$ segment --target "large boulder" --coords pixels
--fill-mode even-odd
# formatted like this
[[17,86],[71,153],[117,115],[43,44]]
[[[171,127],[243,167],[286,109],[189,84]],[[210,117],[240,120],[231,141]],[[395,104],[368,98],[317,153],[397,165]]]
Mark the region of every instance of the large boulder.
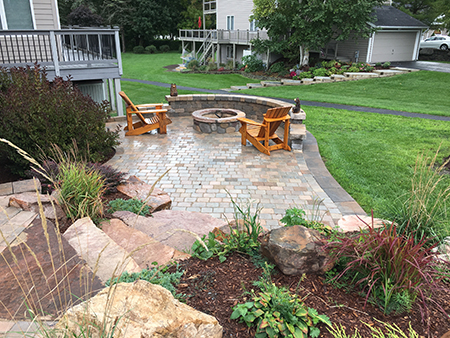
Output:
[[[87,301],[68,310],[59,322],[58,327],[72,336],[71,332],[80,335],[80,327],[87,331],[89,325],[91,331],[90,337],[94,338],[109,335],[114,327],[114,338],[136,337],[175,338],[222,338],[222,328],[214,317],[198,311],[176,300],[169,291],[158,285],[154,285],[145,281],[139,280],[133,283],[122,283],[103,290],[94,297]],[[100,333],[97,328],[106,328],[110,329],[106,332]]]
[[150,207],[150,212],[154,212],[169,209],[171,208],[172,202],[168,194],[162,190],[157,188],[153,188],[153,191],[151,185],[145,183],[135,176],[131,176],[126,182],[125,184],[122,184],[117,187],[117,190],[131,198],[134,198],[142,200]]
[[304,273],[322,273],[328,271],[331,267],[329,260],[322,250],[324,236],[320,234],[317,230],[309,229],[303,226],[284,227],[275,229],[268,233],[263,239],[261,245],[261,253],[277,266],[285,275],[300,275]]

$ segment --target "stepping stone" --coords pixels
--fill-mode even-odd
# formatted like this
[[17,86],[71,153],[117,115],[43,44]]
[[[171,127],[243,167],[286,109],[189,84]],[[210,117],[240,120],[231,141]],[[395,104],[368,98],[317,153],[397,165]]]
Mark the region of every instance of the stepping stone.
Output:
[[283,85],[294,86],[298,85],[302,85],[302,84],[301,80],[284,79],[282,79],[281,82]]
[[114,213],[113,216],[118,218],[128,225],[144,233],[157,240],[161,243],[184,252],[189,251],[197,238],[207,234],[215,228],[219,228],[224,225],[227,225],[225,221],[217,219],[207,214],[176,210],[165,210],[151,214],[153,217],[143,217],[127,211],[119,211]]
[[338,81],[345,81],[346,77],[343,75],[334,74],[330,76],[333,80]]
[[280,81],[261,81],[262,86],[265,87],[269,87],[280,86],[282,85]]
[[11,182],[7,183],[4,183],[0,184],[0,196],[5,195],[9,195],[13,193],[13,187]]
[[236,91],[248,89],[248,87],[246,86],[231,86],[230,89],[234,91]]
[[305,78],[301,80],[302,84],[307,84],[305,85],[312,84],[314,83],[314,79],[310,78]]
[[407,73],[407,71],[403,71],[392,69],[383,69],[379,70],[374,70],[373,73],[376,73],[382,75],[395,75]]
[[0,252],[2,252],[9,244],[13,244],[15,240],[33,221],[37,217],[36,213],[29,211],[22,211],[21,209],[13,208],[7,208],[6,212],[10,212],[11,217],[0,224],[0,228],[2,235],[0,238]]
[[[33,179],[27,179],[29,180],[25,180],[13,182],[12,181],[13,191],[14,194],[18,194],[24,192],[36,192],[36,189],[35,184]],[[41,185],[39,180],[36,180],[37,188],[38,191],[41,192]]]
[[85,217],[76,221],[64,234],[63,236],[76,251],[79,257],[87,262],[88,265],[100,279],[104,283],[109,279],[117,276],[126,271],[130,273],[135,272],[139,272],[142,270],[132,257],[128,257],[128,253],[95,225],[89,217]]
[[379,228],[384,226],[383,222],[389,225],[389,222],[384,221],[380,219],[376,218],[373,219],[373,225],[372,222],[372,217],[365,215],[348,215],[342,217],[338,222],[338,227],[344,232],[357,232],[366,229],[368,224],[375,228]]
[[175,258],[178,258],[184,256],[188,257],[189,255],[184,254],[173,248],[160,243],[151,237],[136,229],[128,226],[120,220],[116,219],[112,219],[109,221],[102,222],[101,227],[104,233],[105,233],[113,240],[129,253],[139,266],[142,269],[152,266],[152,262],[156,262],[160,265],[166,264]]
[[254,88],[261,88],[263,87],[261,83],[247,83],[247,88],[251,89]]
[[[20,320],[29,317],[26,306],[32,307],[36,315],[45,315],[56,316],[75,303],[97,293],[102,287],[100,280],[96,278],[83,260],[79,259],[75,251],[64,238],[57,233],[53,223],[48,222],[45,231],[40,219],[35,219],[29,227],[14,241],[12,246],[0,255],[0,308],[0,318],[11,319],[12,314],[15,320]],[[23,303],[26,297],[27,304]],[[34,254],[30,253],[31,249]]]
[[145,202],[150,208],[150,212],[154,212],[171,208],[172,202],[169,195],[165,192],[158,188],[154,188],[150,195],[149,194],[152,188],[152,186],[142,181],[135,176],[131,176],[131,177],[127,179],[126,183],[118,186],[117,190],[131,198],[134,198],[145,201]]
[[370,78],[374,78],[379,77],[379,74],[374,72],[375,73],[357,72],[345,72],[344,75],[350,78],[359,79]]
[[421,69],[416,69],[401,67],[394,67],[390,69],[392,70],[396,70],[404,72],[419,72],[420,70]]

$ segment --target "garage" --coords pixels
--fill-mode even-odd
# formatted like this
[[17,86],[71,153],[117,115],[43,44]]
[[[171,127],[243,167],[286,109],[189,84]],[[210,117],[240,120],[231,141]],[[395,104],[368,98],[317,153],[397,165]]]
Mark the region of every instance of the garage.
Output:
[[412,32],[379,32],[375,33],[372,43],[373,43],[372,55],[371,62],[400,61],[410,61],[414,59],[414,55],[416,48],[417,31]]

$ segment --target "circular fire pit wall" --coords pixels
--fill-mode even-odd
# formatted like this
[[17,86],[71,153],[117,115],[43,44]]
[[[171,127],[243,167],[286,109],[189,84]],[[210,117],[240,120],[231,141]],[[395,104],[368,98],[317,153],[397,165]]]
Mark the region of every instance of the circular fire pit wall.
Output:
[[240,124],[237,118],[245,118],[245,113],[241,111],[233,109],[217,108],[211,108],[194,111],[192,114],[194,125],[194,129],[202,133],[209,133],[216,132],[221,134],[228,133],[232,133],[238,131]]

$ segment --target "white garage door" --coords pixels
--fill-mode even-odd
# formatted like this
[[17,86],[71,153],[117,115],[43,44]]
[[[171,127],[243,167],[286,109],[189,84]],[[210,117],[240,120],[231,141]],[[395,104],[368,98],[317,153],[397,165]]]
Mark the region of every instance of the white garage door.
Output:
[[409,61],[413,60],[414,49],[416,37],[416,32],[377,32],[374,37],[372,57],[371,61],[374,62],[397,61]]

